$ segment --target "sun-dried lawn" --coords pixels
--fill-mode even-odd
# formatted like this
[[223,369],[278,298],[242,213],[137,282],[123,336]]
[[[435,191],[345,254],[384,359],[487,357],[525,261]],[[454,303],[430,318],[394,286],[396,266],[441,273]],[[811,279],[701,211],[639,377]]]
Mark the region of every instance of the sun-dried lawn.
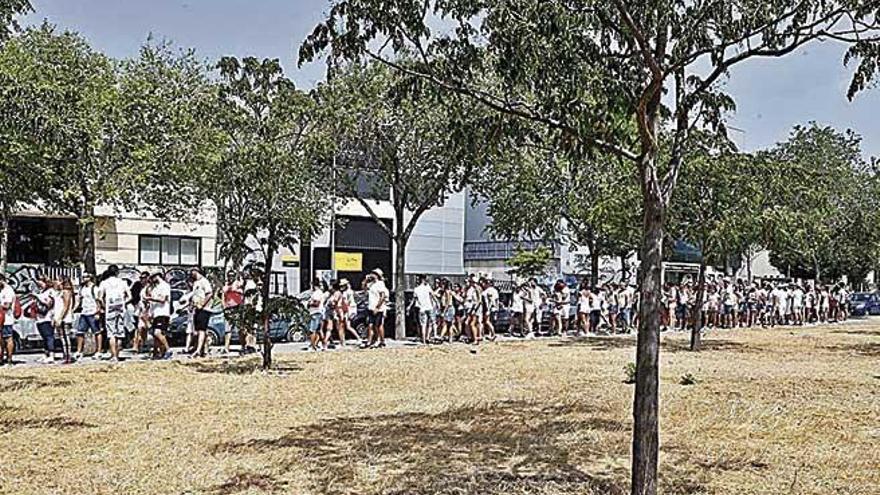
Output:
[[[279,356],[276,374],[253,373],[255,361],[216,361],[0,370],[0,493],[129,494],[236,494],[240,493],[367,494],[627,494],[633,386],[624,384],[624,366],[634,358],[631,339],[591,338],[582,340],[522,342],[487,345],[474,355],[464,346]],[[661,483],[664,494],[880,494],[880,325],[860,323],[836,327],[712,333],[702,353],[687,353],[685,335],[664,336],[661,377]],[[678,382],[688,372],[698,381],[687,387]]]

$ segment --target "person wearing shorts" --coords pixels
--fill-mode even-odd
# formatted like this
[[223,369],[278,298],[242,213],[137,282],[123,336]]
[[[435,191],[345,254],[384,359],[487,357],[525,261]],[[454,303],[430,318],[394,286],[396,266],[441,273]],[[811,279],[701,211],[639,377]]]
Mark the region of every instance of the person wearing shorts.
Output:
[[308,309],[310,317],[308,329],[310,345],[310,351],[318,351],[318,343],[321,339],[321,332],[324,320],[325,312],[325,303],[328,297],[326,289],[326,284],[321,280],[316,277],[312,284],[312,292],[309,298],[308,305]]
[[[15,346],[14,341],[14,321],[15,323],[14,309],[16,298],[16,294],[13,288],[7,282],[4,276],[0,274],[0,311],[4,311],[4,320],[0,332],[0,343],[2,343],[2,351],[0,351],[0,365],[12,366],[13,362],[13,355]],[[3,356],[5,352],[5,361]]]
[[98,320],[99,316],[97,289],[93,276],[85,272],[83,275],[82,283],[78,295],[78,303],[80,310],[80,315],[76,327],[76,338],[77,350],[74,359],[79,361],[82,357],[86,334],[93,334],[96,341],[96,357],[100,357],[103,349],[103,340],[101,331]]
[[120,349],[125,336],[125,330],[124,311],[126,303],[130,300],[130,292],[128,284],[118,277],[118,266],[112,265],[105,271],[106,277],[101,283],[98,289],[100,306],[103,310],[105,323],[105,327],[110,345],[111,358],[112,362],[118,362]]
[[190,300],[194,311],[193,320],[194,331],[197,333],[197,341],[196,348],[194,352],[194,357],[204,357],[207,353],[207,332],[211,316],[211,312],[208,310],[213,296],[213,289],[211,283],[202,273],[198,268],[191,271],[191,278],[193,281],[192,295]]
[[153,359],[171,359],[171,353],[166,336],[170,325],[171,305],[171,288],[164,278],[164,274],[160,271],[156,271],[150,278],[150,282],[151,288],[145,302],[149,305],[149,310],[151,318],[151,333],[154,339],[153,354]]

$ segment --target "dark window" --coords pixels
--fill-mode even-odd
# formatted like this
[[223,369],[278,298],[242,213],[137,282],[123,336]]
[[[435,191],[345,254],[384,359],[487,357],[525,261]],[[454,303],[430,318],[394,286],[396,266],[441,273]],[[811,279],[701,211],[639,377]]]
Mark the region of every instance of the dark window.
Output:
[[8,253],[8,262],[13,263],[20,263],[65,266],[78,263],[80,259],[77,221],[73,219],[61,218],[26,217],[12,217],[9,222]]
[[187,266],[201,266],[201,238],[170,236],[162,236],[140,235],[139,240],[139,265]]
[[[392,245],[391,238],[386,231],[371,218],[351,217],[340,217],[342,225],[336,227],[336,236],[335,243],[338,251],[342,248],[359,249],[391,250]],[[391,223],[386,220],[386,224],[390,229]]]

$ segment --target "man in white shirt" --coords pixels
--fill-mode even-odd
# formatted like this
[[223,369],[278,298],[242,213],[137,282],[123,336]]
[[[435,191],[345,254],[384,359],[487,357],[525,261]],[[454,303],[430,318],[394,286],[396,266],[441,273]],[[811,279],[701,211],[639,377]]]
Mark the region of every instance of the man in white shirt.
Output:
[[[538,331],[540,332],[543,319],[543,308],[546,297],[545,291],[537,284],[537,280],[533,278],[530,281],[530,295],[532,303],[534,306],[534,321]],[[533,327],[529,327],[529,336],[533,336]]]
[[434,308],[434,293],[426,275],[419,275],[419,284],[414,290],[414,297],[413,301],[418,311],[418,318],[420,329],[421,340],[424,345],[428,343],[429,328],[434,326],[435,321]]
[[320,332],[323,326],[325,311],[325,303],[328,297],[325,284],[321,279],[316,277],[313,281],[311,291],[307,305],[310,318],[308,330],[310,345],[310,350],[317,351],[318,349],[317,345],[321,338]]
[[8,283],[4,275],[0,274],[0,311],[4,311],[4,320],[0,329],[0,361],[0,365],[12,366],[13,362],[13,355],[15,346],[14,341],[14,324],[16,319],[14,313],[14,309],[17,297],[15,291]]
[[100,306],[104,314],[105,327],[110,344],[111,358],[112,362],[118,362],[120,348],[125,335],[124,313],[126,304],[130,299],[130,292],[128,284],[118,276],[119,270],[115,265],[111,265],[106,272],[106,278],[101,283],[98,289]]
[[207,351],[206,346],[206,337],[211,313],[209,309],[213,298],[213,289],[211,283],[202,273],[199,269],[195,268],[191,270],[191,277],[193,281],[192,295],[190,300],[194,313],[193,319],[194,329],[197,335],[197,342],[194,356],[200,357],[204,357]]
[[384,325],[389,297],[389,292],[383,280],[383,273],[381,269],[376,268],[366,278],[368,301],[368,339],[364,346],[371,347],[374,345],[378,347],[385,347],[384,334]]
[[100,316],[98,305],[98,290],[95,284],[94,277],[88,273],[82,275],[82,283],[77,294],[80,313],[75,334],[76,335],[77,349],[74,359],[78,361],[82,358],[86,333],[90,333],[94,336],[96,344],[96,358],[103,354],[103,338],[98,320]]
[[151,326],[151,332],[154,338],[153,359],[170,359],[171,353],[166,335],[170,326],[171,308],[171,286],[164,280],[164,275],[160,270],[152,274],[150,280],[151,288],[146,298],[146,302],[149,307]]

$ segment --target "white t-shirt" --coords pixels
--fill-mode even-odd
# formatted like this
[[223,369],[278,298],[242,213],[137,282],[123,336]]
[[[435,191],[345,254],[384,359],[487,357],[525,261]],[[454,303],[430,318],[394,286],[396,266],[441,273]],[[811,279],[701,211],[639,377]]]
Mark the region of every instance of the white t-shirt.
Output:
[[524,302],[520,291],[514,291],[512,300],[511,311],[517,313],[522,313],[524,310]]
[[209,302],[212,295],[213,289],[211,284],[206,277],[202,277],[193,284],[191,300],[195,310],[202,309]]
[[488,305],[487,309],[491,312],[499,310],[499,302],[500,296],[497,290],[494,286],[490,286],[484,291],[483,296]]
[[350,288],[343,291],[342,296],[348,308],[348,315],[352,316],[356,315],[358,309],[354,291]]
[[4,285],[3,289],[0,292],[0,304],[7,306],[5,313],[5,317],[4,326],[9,326],[15,324],[14,309],[14,303],[16,299],[16,294],[13,288],[9,285]]
[[128,286],[125,281],[117,277],[111,277],[101,282],[98,291],[103,302],[106,314],[117,313],[123,313],[126,302],[130,299]]
[[161,280],[151,289],[151,299],[165,299],[165,302],[156,302],[154,301],[150,303],[150,312],[153,317],[170,317],[171,313],[171,305],[170,301],[171,297],[171,289],[169,284],[165,280]]
[[92,316],[96,314],[98,309],[97,304],[97,288],[93,285],[89,286],[84,286],[80,288],[79,293],[81,304],[81,308],[80,315]]
[[[51,308],[44,314],[38,314],[36,321],[38,323],[51,322],[53,320],[56,303],[56,301],[60,298],[55,295],[60,293],[53,288],[48,288],[36,295],[36,298],[42,305]],[[63,299],[60,306],[63,311]]]
[[324,304],[328,296],[328,294],[324,292],[319,288],[315,288],[310,295],[308,309],[310,315],[322,314],[324,311]]
[[539,309],[544,300],[545,292],[538,286],[534,286],[536,287],[530,289],[530,295],[532,300],[532,304]]
[[427,311],[433,309],[433,292],[431,288],[428,284],[421,284],[414,289],[414,295],[417,305],[421,311]]
[[[368,306],[371,311],[386,312],[389,293],[384,281],[378,280],[371,284],[368,290]],[[379,303],[381,299],[382,303],[380,305]]]

